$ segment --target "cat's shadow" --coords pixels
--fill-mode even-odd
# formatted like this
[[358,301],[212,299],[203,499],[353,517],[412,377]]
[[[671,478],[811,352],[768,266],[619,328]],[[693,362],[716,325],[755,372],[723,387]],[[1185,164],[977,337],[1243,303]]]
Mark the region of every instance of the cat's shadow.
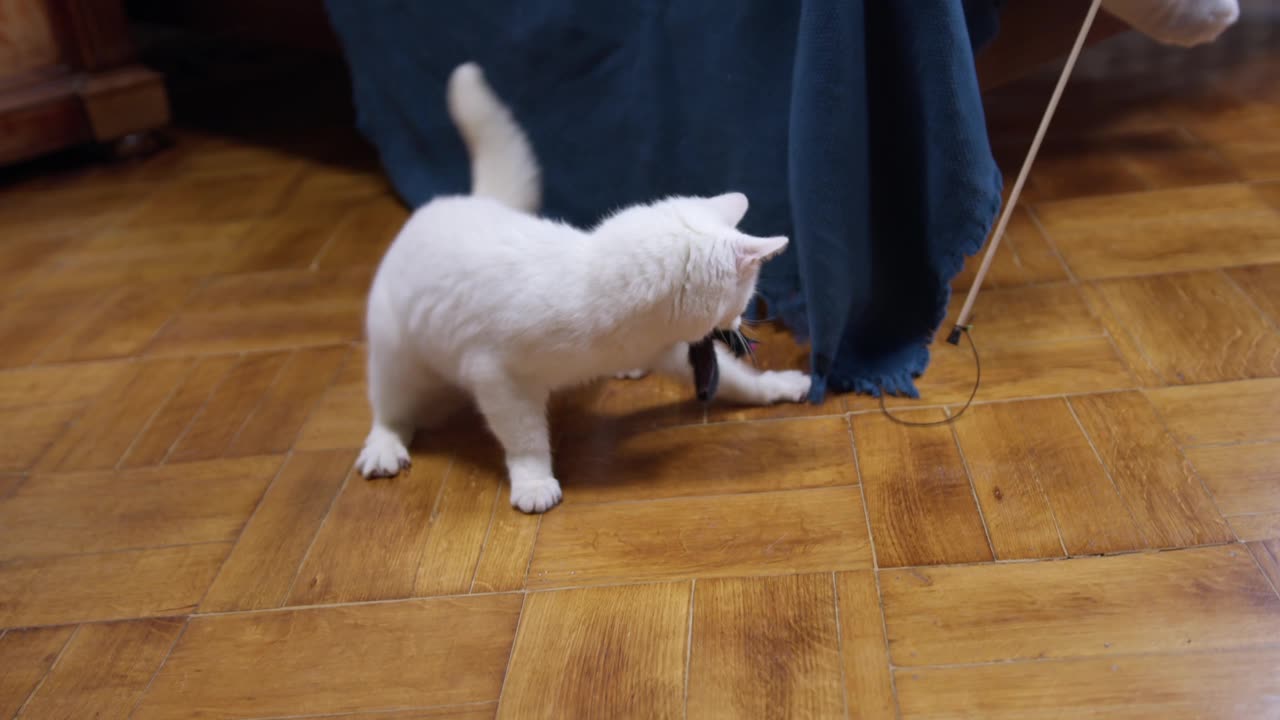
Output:
[[[693,404],[693,399],[656,405],[621,415],[592,412],[581,407],[559,413],[552,421],[553,462],[557,477],[565,487],[615,485],[638,483],[669,466],[674,459],[671,450],[642,451],[627,448],[629,439],[643,433],[670,426],[670,418]],[[502,448],[474,408],[466,408],[452,415],[434,430],[419,432],[410,446],[414,456],[448,456],[456,467],[464,467],[488,477],[505,487],[506,471]],[[597,455],[602,453],[622,453],[628,468],[627,480],[613,474],[592,472],[598,463],[579,461],[582,455]],[[567,428],[557,431],[557,424],[565,424]],[[683,454],[678,447],[674,450],[677,456]]]
[[[698,452],[698,444],[692,436],[687,444],[675,443],[652,449],[640,449],[629,441],[645,433],[682,427],[671,419],[694,405],[693,399],[657,405],[623,415],[603,415],[587,412],[576,419],[573,431],[559,435],[555,448],[557,477],[566,488],[591,486],[620,488],[630,485],[643,485],[658,475],[667,473],[687,455]],[[626,473],[614,473],[606,470],[626,465]],[[608,456],[612,458],[604,462],[594,459]]]

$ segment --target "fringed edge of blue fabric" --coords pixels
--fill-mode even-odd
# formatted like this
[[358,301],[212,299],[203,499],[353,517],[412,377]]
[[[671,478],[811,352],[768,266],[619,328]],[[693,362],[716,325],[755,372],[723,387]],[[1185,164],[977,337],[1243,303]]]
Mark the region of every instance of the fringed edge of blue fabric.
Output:
[[[930,363],[930,347],[938,329],[945,320],[951,294],[950,283],[961,271],[966,260],[981,250],[996,223],[1002,204],[1003,177],[997,167],[992,178],[992,199],[988,202],[984,220],[976,224],[972,235],[966,234],[954,251],[945,253],[940,257],[938,270],[944,284],[929,332],[921,336],[918,344],[909,344],[879,359],[878,365],[898,368],[892,371],[869,370],[849,375],[832,372],[830,368],[818,368],[817,358],[811,358],[811,388],[808,402],[821,405],[829,389],[838,393],[850,392],[878,397],[883,393],[896,397],[920,398],[915,380],[924,374]],[[793,292],[783,299],[762,290],[760,294],[771,310],[769,320],[778,320],[793,333],[798,343],[808,342],[809,323],[803,293]],[[747,316],[754,320],[765,320],[758,314],[758,307],[753,307]]]

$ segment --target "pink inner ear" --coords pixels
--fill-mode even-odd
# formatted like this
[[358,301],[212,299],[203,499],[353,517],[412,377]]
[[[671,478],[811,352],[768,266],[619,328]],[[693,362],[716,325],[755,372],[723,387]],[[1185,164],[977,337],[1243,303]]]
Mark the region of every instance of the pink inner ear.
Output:
[[737,262],[739,270],[745,270],[766,260],[782,252],[788,244],[788,238],[781,236],[764,238],[742,235],[736,241]]

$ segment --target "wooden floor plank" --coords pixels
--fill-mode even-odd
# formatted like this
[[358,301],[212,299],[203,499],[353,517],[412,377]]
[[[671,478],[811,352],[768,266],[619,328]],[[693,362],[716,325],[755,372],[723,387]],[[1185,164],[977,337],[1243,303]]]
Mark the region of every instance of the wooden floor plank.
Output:
[[362,329],[365,301],[371,278],[370,269],[354,269],[337,272],[287,271],[235,275],[213,280],[198,290],[185,307],[153,340],[145,352],[157,355],[179,355],[248,352],[343,344],[357,340]]
[[[879,567],[984,561],[992,559],[992,554],[964,465],[950,428],[943,426],[907,428],[879,414],[852,417],[853,433]],[[918,422],[935,420],[943,417],[941,413],[922,411],[902,414],[908,420]]]
[[22,474],[0,474],[0,501],[4,500],[14,493],[24,480],[26,476]]
[[[955,426],[998,557],[1005,559],[1061,556],[1058,535],[1070,555],[1109,553],[1142,548],[1146,545],[1128,510],[1064,400],[1056,399],[994,404],[972,408]],[[1040,505],[1041,493],[1046,504]]]
[[[491,466],[455,462],[442,488],[414,584],[414,595],[418,597],[465,593],[470,590],[495,510],[495,501],[507,494],[504,477]],[[497,511],[506,514],[518,512],[506,504],[501,504]]]
[[371,415],[366,386],[366,350],[356,348],[348,357],[345,364],[304,425],[294,446],[300,450],[318,450],[344,448],[360,448],[371,425]]
[[[1132,380],[1128,387],[1113,389],[1130,389],[1140,387],[1161,387],[1167,383],[1160,367],[1147,356],[1131,328],[1112,307],[1099,283],[1087,283],[1080,286],[1081,292],[1092,313],[1107,332],[1107,340],[1122,365],[1126,366]],[[1068,395],[1075,393],[1065,392],[1059,394]]]
[[262,609],[278,607],[284,602],[302,562],[345,479],[352,470],[355,455],[348,451],[324,451],[313,453],[296,453],[290,458],[263,498],[201,604],[202,612]]
[[1271,583],[1273,588],[1280,594],[1280,539],[1270,539],[1272,540],[1248,542],[1247,545],[1263,573]]
[[1084,656],[1113,656],[1140,653],[1239,648],[1271,643],[1280,635],[1280,601],[1243,546],[1230,546],[1047,562],[885,571],[880,574],[890,651],[896,666],[973,663]]
[[176,177],[209,181],[222,180],[234,188],[238,178],[270,172],[276,172],[292,176],[301,171],[297,158],[282,147],[248,143],[214,133],[180,127],[178,146],[175,153],[167,153],[162,158],[169,163],[158,168],[159,177],[165,179]]
[[[1280,145],[1272,131],[1278,119],[1275,99],[1260,97],[1257,91],[1252,89],[1239,94],[1220,92],[1196,99],[1191,108],[1177,108],[1177,117],[1192,134],[1211,143],[1219,153],[1238,169],[1245,178],[1252,180],[1280,180]],[[1263,73],[1274,71],[1274,66],[1262,65]],[[1218,73],[1224,80],[1235,73],[1228,72]]]
[[1242,178],[1241,174],[1212,147],[1190,138],[1178,128],[1168,128],[1158,134],[1134,137],[1132,149],[1123,156],[1130,164],[1136,174],[1152,188],[1157,190],[1222,184]]
[[1141,393],[1132,392],[1073,398],[1070,402],[1084,429],[1101,456],[1138,526],[1152,547],[1180,547],[1229,541],[1234,539],[1199,479],[1189,467],[1148,401]]
[[[271,255],[274,249],[260,236],[247,238],[251,223],[243,220],[209,218],[204,221],[165,222],[161,224],[142,226],[116,226],[94,235],[63,256],[63,270],[56,279],[55,287],[105,288],[168,282],[185,283],[189,289],[198,286],[203,278],[250,266],[244,260],[248,257]],[[262,243],[257,247],[250,244],[255,241]]]
[[1280,441],[1280,377],[1227,383],[1153,389],[1144,391],[1182,446],[1269,441]]
[[[1049,244],[1025,205],[1020,205],[1012,216],[999,250],[983,283],[984,287],[993,288],[1016,287],[1035,284],[1066,281],[1068,277],[1060,259]],[[952,288],[957,291],[968,290],[982,261],[980,253],[967,258],[961,273],[952,281]]]
[[1225,516],[1270,512],[1280,513],[1280,442],[1244,445],[1200,447],[1187,450],[1186,455],[1211,493],[1218,508]]
[[[144,183],[111,181],[100,178],[73,176],[69,178],[55,173],[51,178],[42,178],[40,182],[29,188],[15,187],[6,195],[10,200],[0,213],[0,224],[16,238],[56,239],[66,235],[84,232],[86,222],[93,224],[109,224],[126,216],[145,200],[152,185]],[[66,208],[75,208],[78,212],[68,213]]]
[[[62,292],[58,293],[32,293],[4,299],[4,304],[0,311],[0,368],[15,368],[27,365],[41,357],[53,344],[82,326],[85,315],[93,300],[91,293]],[[57,243],[51,241],[47,244],[57,248]]]
[[65,472],[114,468],[131,446],[135,439],[190,370],[191,362],[184,360],[155,360],[136,363],[129,380],[106,392],[49,448],[36,465],[37,470]]
[[21,630],[11,630],[0,634],[0,717],[13,718],[27,701],[61,653],[75,628],[71,626]]
[[313,163],[304,168],[303,176],[287,202],[287,211],[274,217],[318,216],[331,225],[348,212],[350,208],[358,206],[373,197],[387,195],[390,189],[387,179],[379,173],[367,168],[340,166],[329,164]]
[[16,560],[0,564],[0,627],[19,627],[172,615],[192,612],[211,582],[231,548],[231,543],[206,543],[196,545],[106,553]]
[[270,212],[279,206],[297,175],[296,171],[286,172],[278,166],[271,172],[242,173],[215,177],[185,177],[152,193],[122,227],[126,229],[189,222],[222,222],[255,218]]
[[108,291],[96,301],[95,306],[85,312],[80,327],[62,335],[41,353],[39,362],[54,363],[132,356],[143,349],[167,321],[177,313],[193,286],[194,282],[179,280],[168,280],[158,282],[133,284]]
[[261,401],[246,420],[227,450],[228,456],[247,456],[285,452],[291,448],[302,426],[335,376],[349,351],[347,347],[302,349],[292,354],[280,371],[273,385],[264,393]]
[[0,372],[0,408],[27,408],[45,405],[71,404],[84,405],[131,378],[134,370],[134,364],[126,361],[110,361],[51,366],[39,366]]
[[165,659],[186,622],[184,618],[153,618],[153,619],[85,625],[79,628],[54,668],[24,709],[23,716],[35,718],[48,717],[128,717]]
[[[1280,177],[1269,181],[1262,181],[1254,183],[1253,187],[1256,192],[1270,203],[1272,207],[1280,209]],[[1270,268],[1274,270],[1276,266],[1264,266],[1253,266],[1260,268]]]
[[167,457],[169,462],[184,462],[222,457],[240,433],[246,422],[271,388],[289,358],[288,353],[267,353],[243,357],[228,373],[215,389]]
[[[1052,430],[1075,429],[1062,401],[1034,401],[973,407],[967,417],[955,426],[997,560],[1061,557],[1065,554],[1064,539],[1060,535],[1055,514],[1039,476],[1043,473],[1037,460],[1045,458],[1054,469],[1075,470],[1046,457],[1058,435]],[[1059,423],[1048,432],[1042,431],[1045,418],[1056,418]],[[1025,421],[1032,416],[1036,420],[1029,424]]]
[[[1001,400],[1117,390],[1135,387],[1135,381],[1127,365],[1107,337],[1097,336],[1018,344],[985,345],[988,336],[980,323],[974,328],[973,336],[980,349],[982,375],[981,396],[982,400]],[[891,399],[886,402],[890,408],[924,404],[931,405],[963,403],[972,392],[975,378],[974,352],[963,343],[959,346],[935,343],[932,347],[929,371],[917,381],[920,400]],[[878,410],[879,400],[865,396],[847,396],[846,401],[851,411]]]
[[565,488],[566,503],[632,500],[851,485],[857,483],[848,428],[842,417],[742,424],[724,423],[692,427],[666,428],[624,437],[604,433],[563,441],[559,447],[558,475]]
[[1051,136],[1036,159],[1036,172],[1029,176],[1026,197],[1039,203],[1074,198],[1222,183],[1239,179],[1239,174],[1213,149],[1176,127],[1162,122],[1142,127],[1115,128]]
[[[985,290],[980,293],[972,311],[975,318],[981,318],[974,326],[981,334],[981,346],[984,351],[999,348],[1014,348],[1040,342],[1058,342],[1105,336],[1099,321],[1091,315],[1078,287],[1067,283]],[[966,297],[960,293],[951,297],[946,320],[939,329],[939,335],[945,335],[953,326]]]
[[239,236],[240,240],[231,251],[224,250],[221,254],[220,269],[230,273],[246,273],[309,268],[327,241],[332,229],[331,222],[319,213],[293,214],[287,212],[260,218],[254,222]]
[[1046,720],[1067,717],[1093,717],[1120,720],[1198,720],[1207,718],[1239,720],[1274,717],[1280,707],[1280,672],[1280,651],[1274,648],[1222,652],[1094,658],[942,668],[915,668],[898,670],[896,678],[903,720],[940,720],[944,718],[982,718],[986,720]]
[[[490,701],[498,698],[521,607],[520,595],[489,595],[457,599],[423,600],[368,605],[195,617],[134,714],[138,720],[179,716],[194,718],[237,718],[337,714]],[[208,679],[192,685],[191,677]]]
[[1280,512],[1266,512],[1235,515],[1228,517],[1231,528],[1242,542],[1265,540],[1280,537]]
[[499,718],[556,718],[579,717],[640,718],[684,718],[685,675],[689,633],[690,583],[606,587],[532,593],[527,598],[499,711]]
[[210,462],[132,470],[31,476],[12,497],[0,501],[0,561],[7,559],[235,540],[282,461],[277,456]]
[[21,472],[29,470],[62,437],[82,409],[80,405],[61,404],[21,408],[0,409],[0,432],[6,440],[0,444],[0,472]]
[[828,574],[704,580],[696,583],[688,687],[688,716],[692,718],[786,717],[836,717],[844,714],[841,662],[832,577]]
[[[494,720],[497,707],[497,702],[486,702],[398,711],[345,714],[341,715],[342,720]],[[308,715],[306,716],[292,716],[290,720],[327,720],[334,715]]]
[[523,589],[540,525],[540,516],[517,512],[510,506],[508,496],[504,490],[500,490],[494,500],[493,514],[476,568],[471,592],[503,592]]
[[360,265],[375,266],[381,259],[386,249],[402,228],[409,215],[409,211],[399,199],[387,194],[381,194],[356,204],[344,213],[334,227],[332,237],[317,262],[317,266],[323,269],[346,269]]
[[1035,212],[1076,276],[1091,279],[1174,272],[1280,261],[1280,218],[1248,184],[1227,184],[1129,194],[1120,194],[1036,204]]
[[122,467],[142,467],[161,464],[215,391],[238,361],[236,356],[218,356],[199,359],[188,375],[162,406],[130,448],[121,462]]
[[430,456],[416,456],[409,472],[390,479],[368,480],[354,473],[348,477],[303,563],[286,604],[297,605],[406,598],[412,596],[419,571],[424,561],[425,544],[432,528],[432,513],[453,459],[435,453]]
[[[1252,301],[1262,309],[1274,323],[1280,324],[1280,263],[1231,269],[1227,275],[1247,293]],[[1276,200],[1276,206],[1280,209],[1280,200]],[[1280,191],[1272,191],[1279,198]],[[1280,187],[1280,184],[1275,184],[1270,187]]]
[[567,505],[543,517],[528,580],[529,588],[653,581],[679,578],[785,574],[835,569],[865,569],[872,564],[860,497],[856,487],[847,487],[689,499],[577,506]]
[[[174,288],[182,292],[177,298],[166,300],[167,313],[161,325],[142,325],[140,329],[150,328],[150,333],[132,335],[137,344],[132,352],[142,349],[163,325],[175,315],[190,292],[206,278],[227,268],[243,246],[247,223],[213,221],[127,228],[113,227],[94,234],[62,254],[58,271],[35,281],[32,291],[44,294],[72,292],[91,295],[96,301],[83,311],[85,315],[110,321],[125,321],[124,327],[130,327],[127,314],[110,310],[118,298],[129,298],[122,291],[131,288]],[[86,340],[96,340],[97,333],[83,324],[77,332],[84,332]],[[63,353],[74,352],[74,348],[61,343]],[[105,338],[118,333],[108,329]],[[152,313],[143,311],[142,318]]]
[[1095,311],[1110,314],[1113,322],[1132,341],[1118,343],[1128,363],[1135,368],[1147,365],[1161,384],[1180,385],[1280,376],[1280,337],[1275,328],[1221,272],[1204,271],[1175,275],[1160,275],[1098,282],[1092,286],[1101,302],[1093,303]]
[[471,592],[500,592],[517,591],[525,588],[525,579],[529,573],[529,563],[534,555],[534,544],[538,539],[541,516],[511,511],[511,503],[502,491],[494,499],[493,519],[489,524],[489,531],[480,554],[480,560],[476,562],[476,573],[471,585]]
[[841,645],[846,691],[846,706],[851,720],[885,720],[896,717],[896,704],[889,663],[877,579],[869,570],[836,574]]

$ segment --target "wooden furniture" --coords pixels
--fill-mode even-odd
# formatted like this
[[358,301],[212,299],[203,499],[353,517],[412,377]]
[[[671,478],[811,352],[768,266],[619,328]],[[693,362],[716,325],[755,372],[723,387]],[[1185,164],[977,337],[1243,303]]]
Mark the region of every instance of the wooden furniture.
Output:
[[0,0],[0,164],[8,164],[79,144],[108,142],[124,153],[145,146],[144,134],[168,124],[169,106],[162,77],[137,63],[121,0]]

